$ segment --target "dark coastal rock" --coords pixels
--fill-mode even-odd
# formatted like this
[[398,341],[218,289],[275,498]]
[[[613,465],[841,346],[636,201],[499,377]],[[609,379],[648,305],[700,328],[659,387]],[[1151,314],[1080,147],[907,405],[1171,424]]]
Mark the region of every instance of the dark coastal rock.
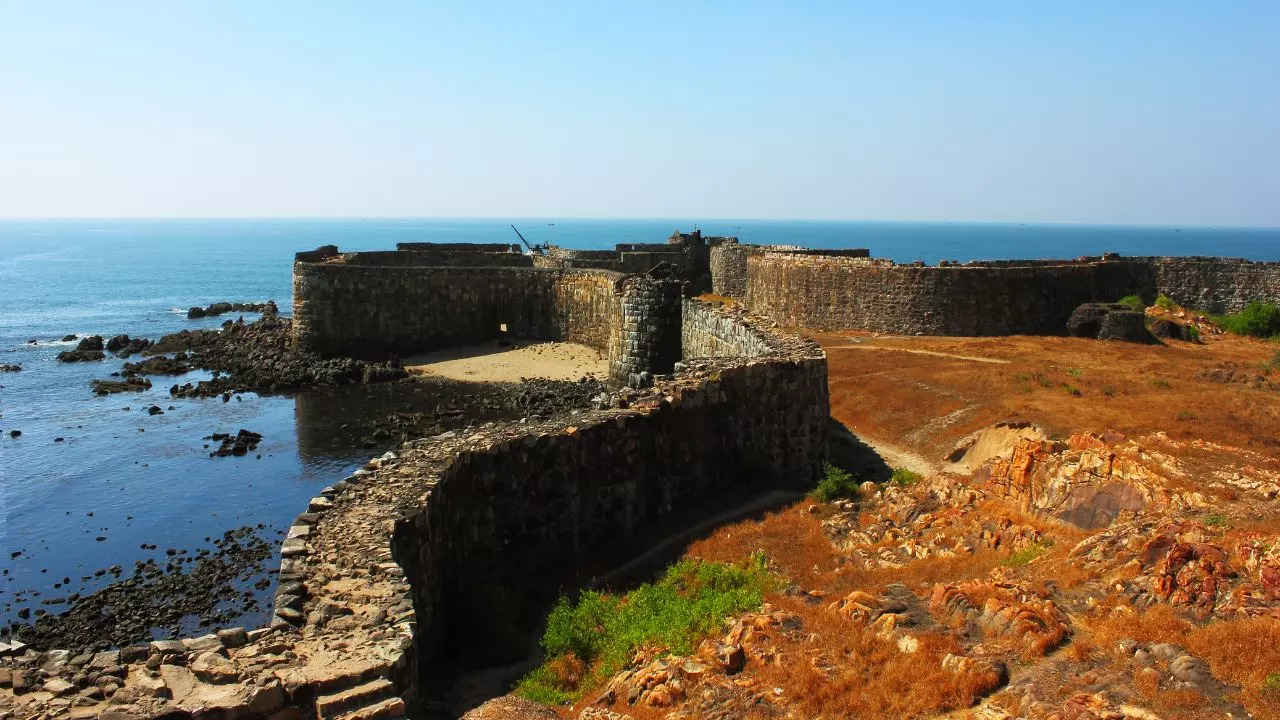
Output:
[[152,405],[147,410],[148,414],[152,416],[162,414],[164,413],[163,409],[156,405]]
[[22,435],[22,431],[14,429],[9,431],[10,438],[17,438]]
[[94,380],[89,383],[96,394],[103,395],[125,392],[133,392],[151,389],[152,383],[144,378],[129,377],[123,380]]
[[137,363],[125,363],[122,368],[122,374],[126,376],[143,375],[174,375],[183,374],[192,370],[192,366],[188,362],[188,356],[183,352],[179,352],[174,357],[162,356],[154,356]]
[[[61,338],[61,342],[68,342],[75,341],[78,336],[74,334],[70,334]],[[36,340],[33,339],[29,341],[31,344],[35,344]]]
[[189,366],[216,371],[213,379],[171,387],[170,394],[176,397],[210,397],[238,392],[272,393],[321,386],[333,386],[367,382],[383,382],[403,378],[403,370],[384,363],[373,363],[346,358],[324,358],[296,350],[291,339],[291,320],[269,313],[255,322],[225,321],[220,330],[187,330],[164,336],[146,351],[150,354],[187,351]]
[[126,358],[133,354],[141,352],[152,344],[150,340],[143,338],[131,339],[126,333],[112,337],[106,344],[105,349],[109,352],[115,353],[117,357]]
[[267,315],[278,315],[278,306],[271,300],[264,303],[226,302],[217,302],[203,308],[196,306],[189,308],[187,315],[189,319],[198,319],[206,317],[214,317],[231,312],[255,312]]
[[[81,339],[77,346],[74,350],[60,352],[57,357],[58,361],[67,362],[94,361],[104,359],[104,341],[101,336],[95,335]],[[69,338],[74,339],[74,335]]]
[[1076,308],[1067,323],[1068,334],[1077,337],[1084,337],[1142,343],[1150,342],[1150,336],[1146,329],[1144,313],[1117,303],[1085,303]]
[[14,364],[0,364],[0,372],[19,372],[23,369],[20,365]]
[[219,447],[211,453],[209,457],[243,456],[258,446],[262,439],[261,434],[244,429],[240,429],[236,435],[232,435],[224,433],[215,433],[203,439],[221,443]]

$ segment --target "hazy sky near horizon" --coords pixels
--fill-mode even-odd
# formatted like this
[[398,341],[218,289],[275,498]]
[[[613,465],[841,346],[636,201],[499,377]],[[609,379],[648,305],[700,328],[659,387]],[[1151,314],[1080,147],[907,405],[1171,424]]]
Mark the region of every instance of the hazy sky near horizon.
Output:
[[409,2],[0,0],[0,217],[480,216],[802,218],[1280,226],[1280,1],[1235,1],[808,3],[704,2]]

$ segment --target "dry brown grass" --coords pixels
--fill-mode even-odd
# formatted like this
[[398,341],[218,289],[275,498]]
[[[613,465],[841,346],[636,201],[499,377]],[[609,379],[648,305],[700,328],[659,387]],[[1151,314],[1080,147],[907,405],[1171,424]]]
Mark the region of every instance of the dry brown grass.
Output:
[[[899,718],[923,717],[969,706],[996,686],[997,676],[973,674],[959,675],[941,669],[941,660],[947,653],[959,653],[962,649],[952,637],[934,633],[918,634],[919,650],[913,654],[900,652],[896,644],[819,606],[811,606],[790,598],[778,598],[775,602],[802,617],[806,639],[778,647],[788,660],[749,671],[762,680],[764,686],[781,688],[788,708],[798,717]],[[821,668],[810,659],[817,657],[834,668]]]
[[1214,622],[1188,633],[1186,642],[1188,649],[1197,656],[1205,660],[1216,677],[1241,688],[1240,699],[1249,711],[1259,718],[1280,718],[1280,690],[1267,690],[1266,683],[1268,675],[1280,672],[1280,621],[1269,618],[1245,618]]
[[[1274,345],[1255,339],[1232,336],[1211,337],[1202,345],[1176,342],[1149,346],[1063,337],[919,338],[859,336],[858,346],[888,348],[881,350],[850,349],[852,333],[814,335],[828,351],[832,414],[856,433],[896,444],[935,460],[965,434],[1007,418],[1024,418],[1064,436],[1076,431],[1111,429],[1133,436],[1164,430],[1176,439],[1200,438],[1265,450],[1280,450],[1280,406],[1274,389],[1211,379],[1224,368],[1244,378],[1275,353]],[[1002,365],[906,352],[917,350],[1010,360]],[[1064,384],[1078,388],[1083,395],[1075,397],[1064,390]],[[1183,411],[1192,412],[1194,420],[1176,420]]]
[[1132,639],[1142,643],[1155,643],[1166,642],[1178,644],[1184,643],[1188,633],[1193,629],[1193,624],[1181,616],[1168,605],[1160,604],[1144,609],[1136,609],[1129,605],[1115,603],[1103,605],[1095,615],[1084,618],[1092,642],[1108,651],[1113,651],[1122,639]]

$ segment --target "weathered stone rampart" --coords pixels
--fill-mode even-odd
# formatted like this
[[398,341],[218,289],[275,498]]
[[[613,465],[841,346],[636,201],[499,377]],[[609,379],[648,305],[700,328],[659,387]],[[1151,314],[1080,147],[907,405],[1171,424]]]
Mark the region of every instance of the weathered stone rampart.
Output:
[[[431,261],[435,252],[402,251],[387,253],[332,254],[317,262],[297,261],[294,266],[293,334],[300,347],[322,355],[385,358],[481,342],[500,336],[578,342],[608,354],[611,379],[625,385],[634,373],[667,373],[679,356],[679,284],[675,281],[624,275],[607,271],[495,266],[473,267],[397,265],[404,258]],[[489,257],[524,259],[529,256],[494,253]]]
[[768,246],[741,244],[734,239],[711,247],[709,260],[712,279],[712,292],[721,296],[741,299],[745,297],[747,286],[747,256],[768,252],[785,252],[806,255],[818,255],[834,257],[869,257],[870,251],[864,248],[857,248],[822,250],[807,249],[799,246],[773,245]]
[[753,311],[768,315],[784,325],[829,330],[855,329],[904,334],[980,336],[1018,334],[1061,334],[1072,311],[1084,302],[1110,302],[1134,293],[1151,302],[1161,293],[1186,306],[1209,311],[1237,311],[1252,300],[1280,301],[1280,263],[1257,263],[1240,260],[1196,258],[1126,258],[1110,256],[1069,261],[1004,261],[932,266],[895,264],[890,261],[775,252],[747,253],[746,305]]
[[[523,655],[549,592],[559,591],[567,569],[627,556],[668,525],[679,526],[687,509],[754,488],[808,488],[819,478],[825,457],[825,423],[829,414],[825,355],[811,342],[769,331],[750,316],[698,301],[684,301],[676,337],[700,338],[694,347],[676,348],[686,361],[647,390],[616,395],[613,409],[587,411],[566,420],[537,423],[507,422],[410,442],[322,491],[291,526],[283,543],[274,617],[270,627],[143,645],[76,658],[68,652],[3,647],[10,686],[0,686],[0,709],[15,707],[21,716],[52,716],[72,705],[84,716],[109,712],[135,717],[256,719],[417,716],[432,698],[423,696],[424,669],[444,651],[454,663],[461,639],[485,662]],[[111,686],[111,696],[80,694],[81,683]],[[13,691],[15,672],[22,676],[23,693]]]

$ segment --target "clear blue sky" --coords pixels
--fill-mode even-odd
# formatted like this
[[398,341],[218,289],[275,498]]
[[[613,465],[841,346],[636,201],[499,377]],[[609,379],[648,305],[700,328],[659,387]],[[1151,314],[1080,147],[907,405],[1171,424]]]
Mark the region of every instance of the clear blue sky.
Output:
[[0,217],[463,216],[814,218],[1280,226],[1280,1],[980,2],[458,2],[108,1],[0,0]]

